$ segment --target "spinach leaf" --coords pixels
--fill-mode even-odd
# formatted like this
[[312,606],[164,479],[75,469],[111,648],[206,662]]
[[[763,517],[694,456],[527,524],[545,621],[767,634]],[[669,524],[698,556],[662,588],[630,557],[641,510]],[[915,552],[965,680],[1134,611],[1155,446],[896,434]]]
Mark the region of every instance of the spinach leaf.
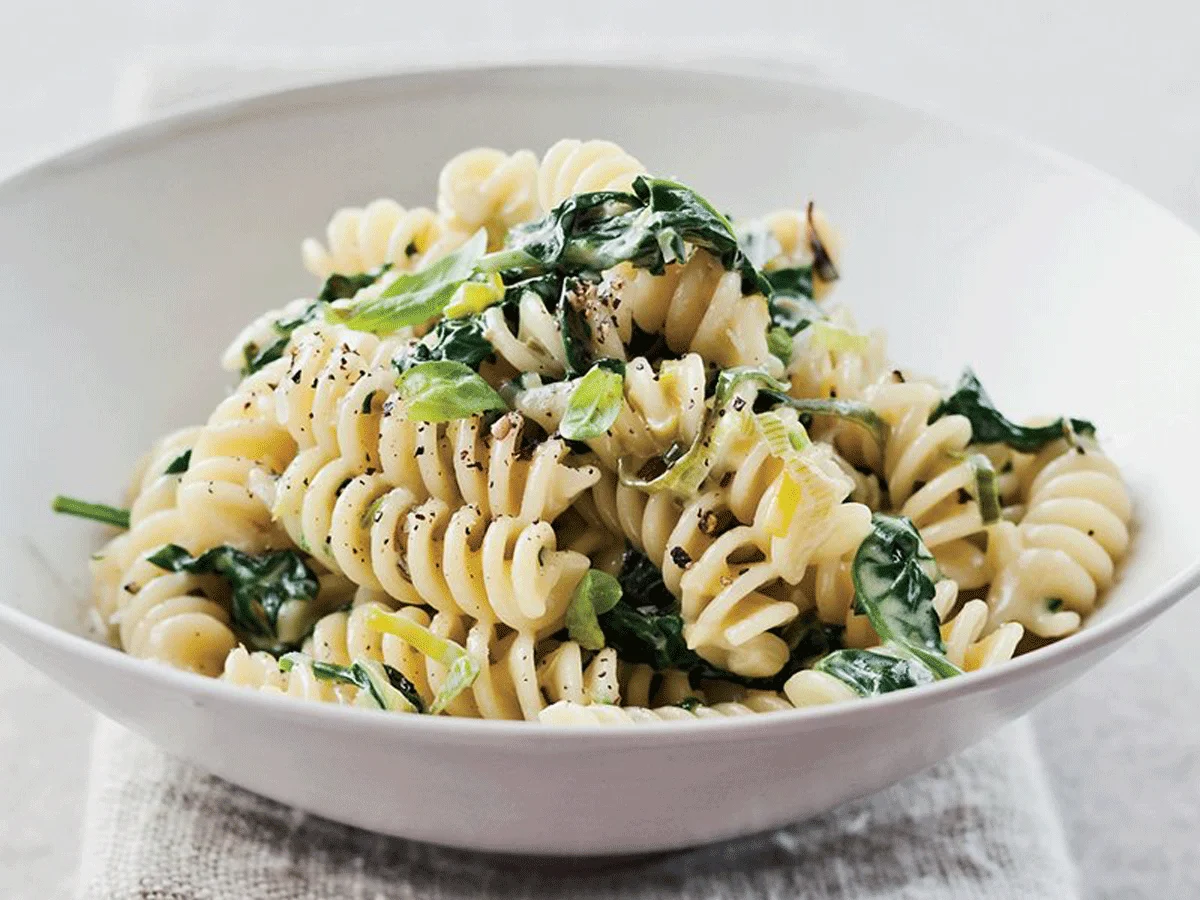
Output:
[[[358,291],[375,283],[392,267],[389,262],[376,269],[367,272],[348,275],[339,273],[335,273],[328,276],[316,298],[317,303],[326,304],[345,299],[352,299]],[[292,323],[285,323],[278,327],[293,329],[303,322],[297,320]]]
[[402,372],[420,363],[438,360],[446,360],[459,363],[477,371],[483,362],[494,358],[494,348],[484,335],[485,327],[482,317],[477,315],[464,318],[443,319],[438,322],[434,329],[397,361],[397,367]]
[[443,422],[472,416],[490,410],[508,410],[507,405],[498,393],[475,372],[461,362],[437,360],[416,364],[402,373],[397,380],[398,392],[405,403],[408,417],[414,421]]
[[962,415],[970,421],[973,443],[989,444],[1003,443],[1020,452],[1029,453],[1035,452],[1047,444],[1064,436],[1068,430],[1080,435],[1094,436],[1095,426],[1087,420],[1061,418],[1044,426],[1021,426],[1013,423],[998,411],[973,371],[968,367],[963,373],[953,393],[939,404],[929,418],[930,424],[945,415]]
[[509,232],[507,255],[521,270],[593,275],[623,262],[661,274],[667,264],[684,259],[687,243],[713,253],[728,271],[737,271],[742,277],[743,291],[770,293],[770,286],[740,249],[730,222],[692,189],[673,181],[640,176],[634,181],[632,193],[596,192],[571,196],[541,220],[514,228]]
[[[813,274],[811,266],[797,266],[777,269],[765,272],[764,276],[771,286],[774,294],[788,298],[811,301],[813,297]],[[814,301],[812,309],[817,313],[819,318],[825,318]]]
[[62,495],[57,495],[52,502],[52,511],[88,519],[121,528],[128,529],[130,525],[130,513],[128,509],[118,508],[103,504],[93,503]]
[[599,616],[599,623],[607,646],[616,648],[620,658],[631,662],[644,663],[659,671],[674,668],[690,671],[708,668],[708,664],[687,647],[683,634],[683,620],[679,614],[677,601],[664,584],[661,572],[648,558],[631,547],[626,548],[618,580],[620,599],[610,610]]
[[861,696],[868,697],[934,682],[935,677],[931,669],[918,660],[890,655],[879,651],[856,649],[842,649],[824,656],[813,665],[813,669],[829,675],[844,683]]
[[240,374],[244,377],[253,374],[273,362],[281,358],[290,340],[290,332],[285,336],[281,337],[264,347],[260,347],[255,342],[249,342],[243,346],[243,363]]
[[940,576],[935,559],[923,543],[917,530],[909,519],[877,513],[872,518],[873,531],[860,544],[852,565],[856,610],[866,613],[879,638],[904,654],[916,657],[941,678],[959,674],[959,669],[945,658],[945,646],[941,637],[938,614],[933,605],[935,593],[934,581]]
[[189,448],[176,457],[164,470],[164,474],[168,475],[185,473],[189,468],[192,452],[193,451]]
[[290,604],[309,604],[317,595],[319,581],[298,552],[290,550],[269,551],[257,557],[227,545],[213,548],[196,557],[179,545],[167,544],[148,558],[149,562],[167,571],[219,575],[229,583],[232,594],[232,615],[235,625],[257,648],[275,651],[299,644],[308,628],[292,628],[293,633],[280,633],[280,614]]
[[356,660],[349,666],[310,659],[299,653],[289,653],[279,659],[279,669],[285,672],[289,671],[296,665],[309,665],[314,675],[321,680],[349,684],[358,687],[364,693],[359,696],[369,698],[372,704],[383,710],[420,713],[424,712],[424,703],[414,684],[400,672],[387,664],[368,659]]
[[592,569],[586,572],[575,589],[566,613],[565,622],[570,638],[586,650],[599,650],[605,647],[605,638],[597,617],[608,612],[621,600],[622,591],[619,581],[611,575],[596,569]]
[[460,286],[477,273],[477,264],[486,248],[487,234],[481,229],[458,250],[416,272],[403,273],[376,297],[364,299],[349,305],[331,305],[326,308],[326,317],[329,321],[346,325],[352,329],[386,335],[402,327],[420,324],[441,313],[454,297]]
[[563,342],[566,359],[566,377],[578,377],[587,372],[592,362],[591,335],[591,328],[578,301],[586,292],[589,287],[580,279],[571,278],[564,281],[562,293],[558,307],[558,323]]
[[624,402],[624,380],[622,371],[614,371],[614,360],[602,360],[593,366],[579,381],[571,393],[565,413],[559,425],[558,432],[566,439],[583,441],[599,437],[606,433],[621,412]]

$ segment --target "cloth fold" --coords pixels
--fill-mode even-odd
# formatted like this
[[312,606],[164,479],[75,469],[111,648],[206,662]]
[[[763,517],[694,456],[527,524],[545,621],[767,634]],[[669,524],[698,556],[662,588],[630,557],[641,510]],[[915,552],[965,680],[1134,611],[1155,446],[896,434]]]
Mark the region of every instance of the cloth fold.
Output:
[[79,900],[455,900],[573,898],[592,900],[799,898],[814,900],[1070,900],[1077,897],[1075,874],[1029,727],[1024,719],[989,740],[901,784],[817,818],[765,834],[683,852],[635,858],[567,860],[472,854],[363,832],[308,815],[251,794],[171,758],[142,739],[107,721],[96,729]]

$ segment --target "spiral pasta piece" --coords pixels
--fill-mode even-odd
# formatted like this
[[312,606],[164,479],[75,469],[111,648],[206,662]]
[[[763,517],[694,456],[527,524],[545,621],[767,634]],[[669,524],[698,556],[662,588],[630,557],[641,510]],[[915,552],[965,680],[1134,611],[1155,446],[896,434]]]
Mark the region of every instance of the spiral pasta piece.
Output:
[[[598,524],[623,535],[661,568],[665,584],[680,600],[688,646],[711,663],[742,676],[765,677],[780,671],[790,652],[784,640],[771,631],[793,620],[801,611],[790,585],[797,583],[810,563],[839,558],[854,550],[870,528],[870,511],[861,505],[841,503],[850,488],[848,483],[831,498],[834,504],[827,518],[817,522],[796,514],[781,533],[775,523],[790,477],[758,441],[748,450],[737,447],[713,473],[723,485],[703,492],[689,502],[680,502],[666,492],[648,494],[620,483],[611,473],[605,473],[580,510]],[[839,477],[841,473],[831,461],[827,463]]]
[[542,159],[537,175],[537,191],[542,211],[549,211],[573,194],[600,191],[628,191],[637,175],[646,174],[643,165],[616,144],[602,140],[579,141],[573,138],[559,141],[550,148]]
[[[792,395],[801,398],[862,400],[870,388],[886,376],[893,369],[886,355],[886,340],[881,332],[859,333],[853,315],[844,307],[838,307],[830,313],[828,324],[849,336],[841,341],[824,338],[822,329],[810,327],[799,332],[794,338],[787,372]],[[838,424],[837,420],[825,420],[815,433],[828,440],[835,429],[830,427]]]
[[[216,410],[205,427],[177,432],[155,446],[138,475],[130,505],[130,529],[109,542],[92,562],[98,615],[129,654],[209,675],[219,674],[224,657],[237,643],[230,621],[227,586],[217,577],[166,572],[147,559],[167,544],[177,544],[195,554],[226,543],[251,553],[286,545],[286,537],[272,525],[269,512],[250,487],[251,473],[261,467],[280,469],[295,451],[290,438],[271,423],[265,402],[281,369],[269,366],[250,378]],[[186,469],[169,473],[185,450],[188,454]]]
[[314,238],[305,239],[301,248],[304,266],[313,274],[323,279],[333,274],[351,275],[371,271],[386,264],[398,271],[416,270],[456,249],[469,237],[473,229],[459,229],[428,209],[422,208],[407,209],[392,199],[380,198],[362,208],[350,207],[339,209],[332,217],[327,227],[325,244]]
[[[623,457],[639,461],[662,455],[671,445],[690,446],[699,434],[704,422],[706,373],[701,358],[695,354],[688,354],[678,360],[664,360],[656,371],[645,358],[636,358],[626,365],[623,383],[624,401],[616,419],[604,435],[584,441],[606,467],[614,470]],[[515,404],[519,410],[550,433],[557,431],[578,381],[570,380],[534,388],[519,395]]]
[[226,543],[255,547],[282,546],[286,541],[274,522],[260,489],[262,483],[284,472],[296,455],[296,442],[274,418],[274,393],[285,372],[286,361],[279,359],[243,381],[231,396],[219,405],[192,444],[189,466],[179,481],[176,502],[181,516],[198,528],[224,532]]
[[[496,626],[441,611],[432,617],[419,607],[402,607],[398,613],[429,629],[438,636],[461,644],[480,664],[480,672],[470,687],[451,702],[446,714],[458,716],[534,720],[550,702],[616,704],[620,695],[615,650],[589,654],[572,641],[536,644],[530,636],[516,631],[501,635]],[[390,609],[388,599],[368,591],[360,592],[350,609],[331,613],[318,622],[302,653],[316,661],[347,666],[360,659],[386,663],[413,683],[426,708],[445,682],[447,670],[394,635],[377,633],[367,624],[372,609]],[[319,679],[310,666],[294,665],[287,673],[280,670],[277,658],[263,652],[250,653],[240,647],[228,654],[222,678],[233,683],[311,701],[350,704],[357,702],[360,688]]]
[[1129,543],[1130,498],[1115,465],[1090,442],[1078,437],[1073,445],[1062,439],[1041,450],[1022,472],[1027,509],[1019,525],[1000,523],[1004,533],[996,538],[1002,563],[986,598],[991,611],[988,628],[995,628],[1007,622],[1018,622],[1035,635],[1045,638],[1059,637],[1077,630],[1086,614],[1094,608],[1099,592],[1112,582],[1115,565],[1124,555]]
[[[814,266],[814,246],[821,247],[835,271],[839,268],[841,253],[841,237],[822,211],[810,205],[806,210],[784,209],[767,215],[762,220],[780,246],[780,252],[765,265],[768,270],[782,268]],[[823,278],[820,265],[813,268],[813,291],[814,299],[820,300],[828,294],[834,282]]]
[[663,335],[670,350],[679,355],[691,351],[719,367],[760,366],[775,374],[781,372],[781,363],[769,352],[766,335],[771,322],[766,300],[760,295],[743,296],[740,274],[726,271],[717,259],[705,250],[696,250],[686,262],[669,264],[661,276],[623,264],[607,272],[599,287],[597,310],[590,321],[593,333],[607,331],[601,316],[611,319],[611,331],[627,347],[635,325],[646,333]]
[[539,215],[538,196],[538,160],[530,150],[520,150],[510,155],[494,148],[476,148],[455,156],[441,170],[438,181],[438,212],[450,228],[468,235],[483,227],[488,231],[490,246],[494,249],[502,244],[509,227],[535,219]]
[[961,415],[946,415],[930,423],[930,418],[941,400],[941,393],[932,383],[910,380],[899,382],[882,382],[868,392],[868,403],[891,426],[881,466],[892,508],[911,519],[944,572],[966,590],[985,586],[992,577],[985,554],[970,538],[987,532],[975,491],[976,475],[965,454],[972,436],[971,422]]

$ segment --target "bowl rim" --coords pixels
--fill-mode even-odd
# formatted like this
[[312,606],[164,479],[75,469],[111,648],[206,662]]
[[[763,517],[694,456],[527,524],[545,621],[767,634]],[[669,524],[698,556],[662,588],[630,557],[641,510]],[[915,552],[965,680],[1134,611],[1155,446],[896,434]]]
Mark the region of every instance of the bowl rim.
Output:
[[[302,703],[136,658],[115,648],[48,623],[0,601],[0,625],[15,629],[33,641],[148,682],[153,681],[186,694],[232,702],[284,719],[299,716],[340,728],[351,727],[383,737],[400,738],[418,728],[427,738],[470,744],[482,738],[532,740],[551,746],[584,740],[616,745],[674,744],[698,739],[742,740],[768,733],[811,732],[881,715],[905,715],[909,710],[987,691],[1003,683],[1032,677],[1107,646],[1137,631],[1200,585],[1200,558],[1171,576],[1136,605],[1056,642],[993,667],[929,685],[847,703],[793,709],[769,714],[644,723],[632,729],[592,724],[531,728],[529,722],[434,716],[364,715],[362,710],[336,704]],[[551,75],[581,79],[636,77],[651,80],[669,77],[737,82],[752,89],[801,87],[869,108],[884,108],[939,127],[996,143],[1096,182],[1097,187],[1146,206],[1195,237],[1193,229],[1160,204],[1093,165],[1004,130],[870,92],[847,87],[803,72],[733,72],[716,64],[614,61],[597,63],[491,61],[413,66],[386,72],[354,73],[341,77],[315,75],[286,88],[243,93],[223,99],[190,101],[134,124],[113,127],[44,156],[0,179],[0,196],[112,154],[139,152],[153,142],[267,113],[317,105],[351,94],[416,86],[446,90],[462,82],[478,85],[506,79]]]

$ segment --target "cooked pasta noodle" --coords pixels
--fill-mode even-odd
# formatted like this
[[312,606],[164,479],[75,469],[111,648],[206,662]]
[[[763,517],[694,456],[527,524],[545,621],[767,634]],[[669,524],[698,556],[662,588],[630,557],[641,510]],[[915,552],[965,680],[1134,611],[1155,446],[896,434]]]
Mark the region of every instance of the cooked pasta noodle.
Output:
[[501,244],[508,229],[512,226],[534,219],[538,213],[538,160],[529,150],[521,150],[511,155],[492,148],[476,148],[457,155],[443,167],[438,180],[438,212],[450,228],[469,235],[480,228],[486,229],[494,246]]
[[634,178],[646,172],[641,164],[616,144],[601,140],[582,141],[566,139],[558,142],[549,149],[541,162],[537,175],[538,198],[542,209],[548,211],[572,195],[596,191],[623,191],[629,189]]
[[337,210],[327,226],[325,245],[313,238],[305,239],[302,248],[303,264],[314,275],[325,278],[335,273],[349,275],[371,271],[386,264],[397,270],[419,269],[456,248],[468,238],[474,228],[455,228],[455,220],[448,221],[425,208],[406,209],[392,199],[378,199],[363,208],[349,207]]
[[952,390],[892,362],[882,333],[865,331],[829,295],[842,273],[841,239],[813,204],[735,226],[689,186],[654,176],[615,143],[566,139],[545,153],[478,148],[457,155],[440,170],[434,211],[382,199],[334,213],[323,240],[305,240],[301,256],[320,288],[250,322],[221,358],[241,379],[203,425],[169,433],[139,463],[125,509],[58,497],[54,508],[124,528],[92,560],[96,614],[112,641],[131,654],[280,696],[394,712],[591,725],[724,719],[857,700],[1001,665],[1021,651],[1077,630],[1111,584],[1130,541],[1132,502],[1117,468],[1101,451],[1091,422],[1062,418],[1017,425],[999,412],[969,369]]
[[1078,438],[1073,446],[1062,440],[1050,445],[1025,465],[1022,477],[1027,510],[1018,526],[1003,522],[1004,535],[998,539],[1000,563],[987,597],[991,612],[989,627],[994,628],[1007,622],[1017,622],[1041,638],[1061,637],[1078,629],[1084,616],[1093,610],[1100,592],[1112,582],[1115,565],[1128,549],[1131,503],[1115,465],[1090,443]]
[[604,320],[611,322],[611,332],[627,347],[634,337],[634,326],[644,332],[663,335],[669,349],[675,353],[694,352],[709,363],[725,368],[737,366],[760,366],[776,373],[780,362],[769,352],[766,337],[770,319],[766,299],[760,295],[744,296],[739,274],[726,271],[717,259],[704,250],[696,250],[686,262],[669,265],[660,276],[624,263],[607,272],[599,287],[593,331],[605,331]]

